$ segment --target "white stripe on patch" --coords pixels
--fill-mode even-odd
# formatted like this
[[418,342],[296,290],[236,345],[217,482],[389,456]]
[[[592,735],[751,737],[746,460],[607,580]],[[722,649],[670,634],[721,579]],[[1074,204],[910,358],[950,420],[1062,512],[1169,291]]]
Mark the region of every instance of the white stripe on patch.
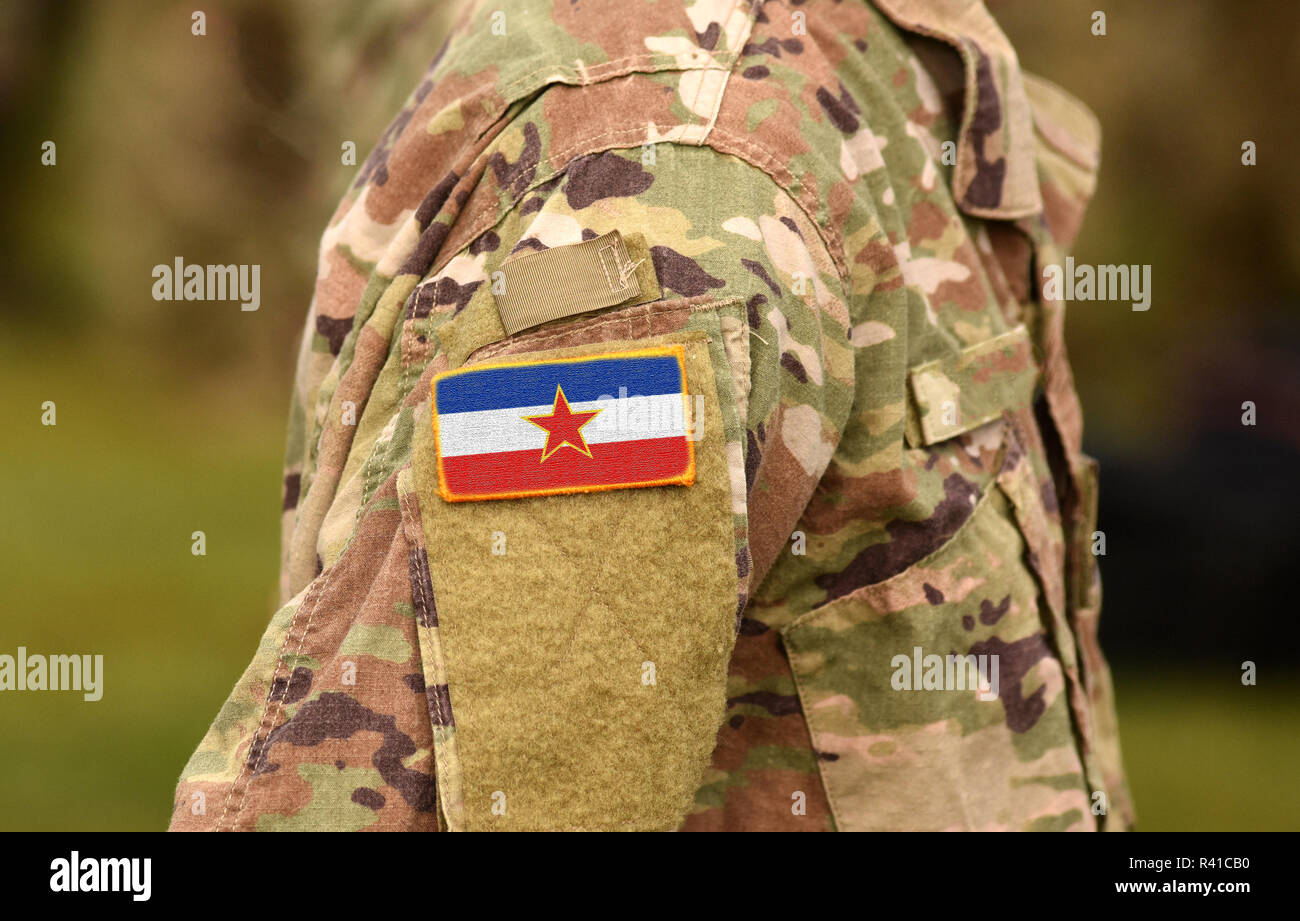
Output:
[[[545,405],[442,414],[437,417],[440,454],[445,457],[492,453],[542,448],[546,441],[546,431],[522,417],[551,414],[553,405]],[[647,396],[633,396],[572,403],[571,410],[575,412],[603,410],[581,429],[582,437],[590,444],[685,436],[684,397],[680,392]]]

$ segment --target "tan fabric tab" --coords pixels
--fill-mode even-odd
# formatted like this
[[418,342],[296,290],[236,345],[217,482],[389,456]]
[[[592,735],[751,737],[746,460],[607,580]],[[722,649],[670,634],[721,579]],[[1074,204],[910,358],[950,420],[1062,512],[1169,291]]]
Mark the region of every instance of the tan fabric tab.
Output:
[[1038,373],[1028,332],[1022,325],[1001,335],[968,347],[957,353],[909,369],[912,399],[909,403],[906,436],[912,447],[931,445],[971,430],[1001,416],[1004,412],[1017,410],[1031,404]]
[[621,235],[615,230],[582,243],[556,247],[522,257],[501,267],[504,277],[504,293],[495,297],[504,331],[509,335],[548,321],[621,304],[639,296],[641,292],[637,271],[638,267],[629,256]]
[[628,303],[646,303],[659,300],[664,296],[658,281],[652,257],[644,235],[636,233],[626,235],[623,239],[627,253],[635,268],[637,281],[640,288],[639,294]]

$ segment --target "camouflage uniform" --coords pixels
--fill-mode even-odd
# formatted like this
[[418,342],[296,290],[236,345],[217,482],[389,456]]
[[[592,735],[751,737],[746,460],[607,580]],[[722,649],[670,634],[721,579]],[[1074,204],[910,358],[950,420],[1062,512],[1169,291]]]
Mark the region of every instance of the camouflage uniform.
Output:
[[[1100,589],[1088,541],[1096,523],[1096,464],[1081,451],[1081,418],[1064,350],[1062,304],[1042,297],[1038,267],[1063,260],[1093,187],[1100,139],[1092,115],[1056,87],[1021,72],[1011,47],[981,4],[954,0],[698,0],[538,2],[496,0],[467,9],[421,84],[368,159],[323,236],[316,289],[298,363],[285,482],[282,599],[254,658],[183,772],[173,829],[1121,829],[1131,824],[1107,667],[1096,642]],[[429,389],[436,374],[493,360],[583,355],[664,342],[682,344],[704,426],[695,484],[457,504],[438,496]],[[493,273],[529,256],[615,231],[642,249],[642,298],[507,335],[498,312]],[[998,656],[1001,678],[996,702],[967,691],[897,690],[895,658],[924,654]]]

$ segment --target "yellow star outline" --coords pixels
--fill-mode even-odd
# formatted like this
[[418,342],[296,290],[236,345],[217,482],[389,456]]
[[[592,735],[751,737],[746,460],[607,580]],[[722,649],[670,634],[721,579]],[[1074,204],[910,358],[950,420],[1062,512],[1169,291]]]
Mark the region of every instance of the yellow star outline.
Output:
[[603,410],[576,412],[572,411],[560,385],[558,385],[552,411],[549,415],[541,415],[520,417],[547,431],[547,439],[540,462],[544,462],[563,446],[567,445],[590,458],[592,454],[580,430]]

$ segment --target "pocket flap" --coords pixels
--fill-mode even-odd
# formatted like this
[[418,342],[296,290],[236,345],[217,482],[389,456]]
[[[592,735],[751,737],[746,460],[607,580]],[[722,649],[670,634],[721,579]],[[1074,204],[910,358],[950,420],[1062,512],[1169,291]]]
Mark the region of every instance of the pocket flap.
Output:
[[995,419],[1005,412],[1022,409],[1031,403],[1038,373],[1028,333],[1023,325],[1001,335],[969,347],[953,355],[916,366],[909,371],[909,398],[906,437],[912,447],[927,446],[959,435]]

